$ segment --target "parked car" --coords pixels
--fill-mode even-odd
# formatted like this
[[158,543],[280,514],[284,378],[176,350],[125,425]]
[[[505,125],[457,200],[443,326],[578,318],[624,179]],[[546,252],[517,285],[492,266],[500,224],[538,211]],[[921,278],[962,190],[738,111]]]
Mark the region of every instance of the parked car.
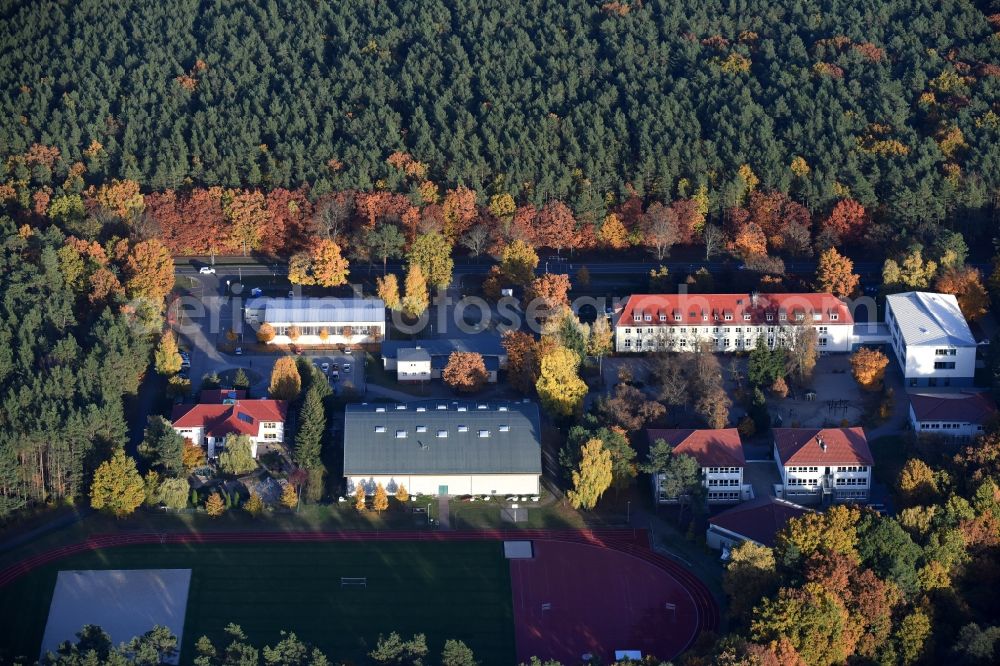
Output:
[[350,363],[345,363],[343,366],[343,370],[345,373],[349,373],[351,371],[351,367]]
[[335,371],[334,371],[330,373],[330,380],[331,382],[335,382],[339,381],[339,372]]
[[251,296],[253,297],[257,297],[261,296],[263,292],[261,288],[255,288],[251,289]]
[[215,274],[216,272],[215,268],[210,266],[204,266],[199,269],[199,273],[202,274]]
[[330,365],[329,363],[325,362],[324,362],[320,364],[320,366],[321,370],[325,373],[329,371]]
[[240,346],[236,347],[234,352],[236,356],[237,355],[242,355],[243,353],[242,347],[238,347]]
[[289,298],[294,298],[294,292],[293,290],[289,290],[287,296]]
[[344,353],[346,355],[352,355],[352,349],[350,348],[345,348]]

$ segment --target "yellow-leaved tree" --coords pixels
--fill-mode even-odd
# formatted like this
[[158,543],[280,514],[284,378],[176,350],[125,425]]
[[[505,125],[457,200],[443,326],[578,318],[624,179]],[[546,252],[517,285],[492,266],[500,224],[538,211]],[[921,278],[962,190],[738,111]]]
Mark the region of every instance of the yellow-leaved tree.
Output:
[[166,376],[170,376],[176,374],[181,369],[182,361],[174,334],[171,330],[166,330],[160,340],[154,354],[154,367],[159,374]]
[[885,370],[889,363],[889,359],[880,351],[871,348],[861,347],[853,354],[850,359],[853,374],[856,380],[862,387],[870,390],[878,388],[881,383]]
[[823,252],[820,257],[817,268],[817,287],[820,291],[832,293],[839,297],[849,296],[857,290],[860,279],[858,275],[853,273],[853,262],[848,258],[840,254],[835,248],[831,247]]
[[285,356],[277,360],[272,371],[269,392],[270,396],[274,399],[291,401],[297,397],[301,389],[301,378],[295,360],[292,356]]
[[219,517],[224,513],[226,509],[224,501],[219,493],[215,492],[210,495],[206,500],[205,507],[207,514],[212,517]]
[[613,478],[611,452],[604,449],[601,440],[594,438],[587,441],[581,448],[581,460],[578,468],[572,472],[573,489],[567,492],[567,497],[574,508],[589,510],[594,508],[602,495],[610,487]]
[[355,492],[355,506],[356,510],[361,511],[365,511],[366,495],[366,491],[364,487],[361,483],[358,483]]
[[543,407],[551,413],[558,416],[570,416],[578,411],[587,392],[587,386],[577,373],[580,360],[576,353],[562,346],[557,346],[542,357],[539,377],[536,383],[536,388]]
[[373,498],[373,507],[379,514],[388,508],[389,502],[387,492],[381,483],[378,483]]
[[395,499],[401,503],[405,503],[409,501],[409,494],[407,490],[403,484],[399,484],[395,494]]
[[524,286],[531,282],[534,277],[534,272],[539,262],[539,258],[534,248],[522,240],[518,239],[504,247],[501,256],[500,269],[502,274],[509,282],[517,285]]
[[134,459],[127,455],[123,449],[118,448],[111,457],[100,465],[95,472],[90,492],[91,508],[108,511],[118,517],[126,516],[134,512],[145,500],[145,484],[137,469]]
[[417,318],[426,311],[429,304],[429,297],[427,285],[423,272],[419,264],[411,263],[405,279],[405,295],[402,300],[402,310],[405,315],[412,318]]
[[281,504],[290,509],[294,509],[297,507],[299,499],[298,494],[293,484],[289,483],[285,485],[285,486],[282,492],[280,500]]
[[378,297],[384,301],[386,307],[394,311],[400,310],[402,306],[397,276],[394,274],[390,274],[376,278]]

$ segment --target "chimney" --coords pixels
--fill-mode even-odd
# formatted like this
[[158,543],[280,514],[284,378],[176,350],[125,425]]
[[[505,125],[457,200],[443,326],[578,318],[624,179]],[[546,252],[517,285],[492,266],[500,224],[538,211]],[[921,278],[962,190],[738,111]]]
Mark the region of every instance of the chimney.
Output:
[[757,292],[753,291],[750,295],[751,304],[755,309],[758,305],[758,299],[759,297]]
[[822,451],[824,452],[827,450],[827,446],[824,440],[818,435],[817,435],[816,439]]

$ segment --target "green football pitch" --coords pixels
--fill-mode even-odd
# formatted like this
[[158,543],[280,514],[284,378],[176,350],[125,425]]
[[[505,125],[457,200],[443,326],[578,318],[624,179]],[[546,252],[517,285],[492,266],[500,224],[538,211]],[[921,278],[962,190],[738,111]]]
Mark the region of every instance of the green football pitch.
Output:
[[[464,542],[381,541],[230,545],[194,544],[129,546],[82,553],[40,568],[0,590],[0,643],[7,648],[6,655],[36,656],[41,641],[58,570],[190,568],[192,572],[182,643],[182,662],[191,663],[196,638],[206,634],[219,648],[225,644],[223,629],[230,621],[240,625],[256,646],[276,643],[284,629],[323,650],[331,660],[359,660],[373,647],[380,633],[426,634],[431,654],[438,654],[449,637],[464,640],[484,664],[516,664],[509,566],[500,541]],[[341,586],[341,577],[367,578],[367,586]]]

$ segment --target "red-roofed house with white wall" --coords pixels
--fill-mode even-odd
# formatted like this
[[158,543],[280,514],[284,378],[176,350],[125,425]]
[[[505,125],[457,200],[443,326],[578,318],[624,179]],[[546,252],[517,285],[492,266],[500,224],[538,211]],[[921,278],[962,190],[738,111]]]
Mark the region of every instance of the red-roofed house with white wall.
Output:
[[817,330],[819,351],[850,352],[853,342],[854,321],[849,309],[841,300],[827,293],[791,294],[755,294],[646,294],[632,295],[622,310],[615,326],[615,347],[618,352],[693,351],[704,341],[711,342],[717,352],[735,352],[753,349],[761,336],[772,347],[783,344],[792,344],[794,327],[809,326]]
[[284,427],[287,411],[287,402],[279,400],[243,400],[235,399],[213,404],[175,405],[172,416],[173,427],[180,435],[199,445],[206,446],[210,459],[217,455],[216,449],[230,433],[248,435],[252,443],[251,453],[256,457],[259,443],[283,443]]
[[863,429],[859,427],[845,428],[773,428],[775,458],[782,481],[784,498],[800,504],[827,502],[866,502],[869,497],[873,459]]
[[[743,473],[746,463],[739,434],[736,428],[723,429],[647,429],[647,436],[650,446],[661,439],[671,446],[674,453],[690,455],[697,461],[701,469],[702,485],[706,488],[708,504],[732,504],[753,498],[752,487],[743,483]],[[660,504],[676,503],[679,498],[666,495],[661,489],[662,473],[653,477],[654,500]]]

